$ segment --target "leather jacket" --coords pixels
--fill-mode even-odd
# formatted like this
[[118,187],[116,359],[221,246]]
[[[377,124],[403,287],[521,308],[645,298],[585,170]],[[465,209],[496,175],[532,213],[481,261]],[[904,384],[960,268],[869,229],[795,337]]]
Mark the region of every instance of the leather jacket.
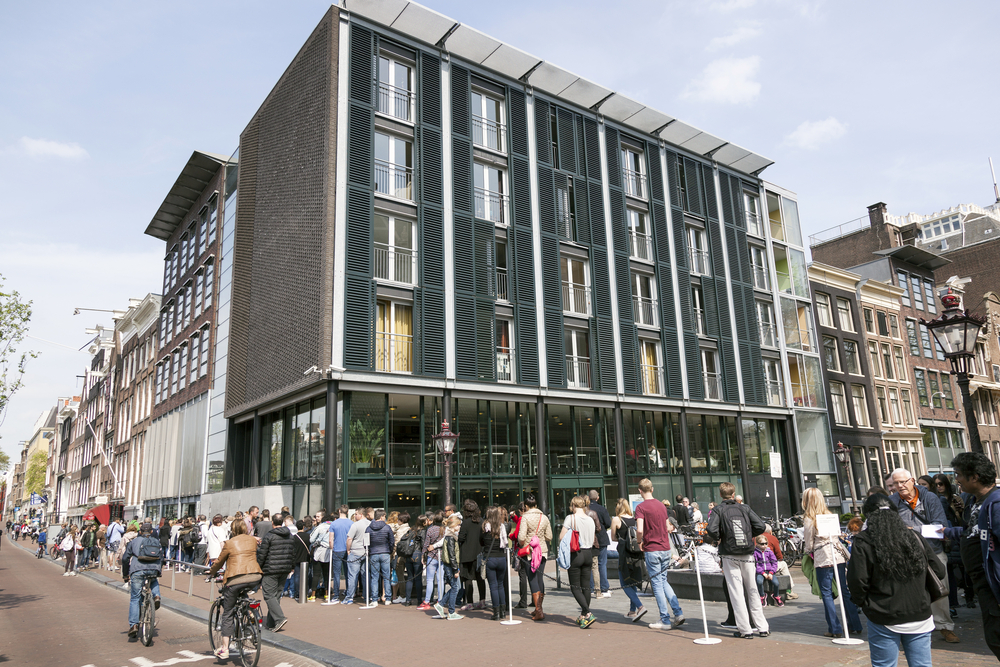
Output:
[[262,571],[257,561],[257,543],[255,538],[244,534],[231,538],[224,543],[219,557],[212,565],[209,574],[213,577],[226,563],[225,579],[227,583],[231,577],[246,574],[261,574]]

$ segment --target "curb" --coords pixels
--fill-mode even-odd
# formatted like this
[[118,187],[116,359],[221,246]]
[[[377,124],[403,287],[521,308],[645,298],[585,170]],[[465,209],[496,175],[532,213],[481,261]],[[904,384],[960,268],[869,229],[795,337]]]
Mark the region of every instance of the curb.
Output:
[[[306,657],[328,667],[382,667],[373,663],[323,647],[264,629],[261,633],[261,643],[278,649]],[[208,612],[196,607],[162,597],[160,606],[190,619],[208,624]],[[98,572],[82,571],[80,575],[104,585],[123,594],[128,594],[122,587],[119,578],[112,578]],[[7,538],[8,542],[33,556],[35,552]],[[56,567],[60,567],[57,562],[46,557],[40,560],[51,563]]]

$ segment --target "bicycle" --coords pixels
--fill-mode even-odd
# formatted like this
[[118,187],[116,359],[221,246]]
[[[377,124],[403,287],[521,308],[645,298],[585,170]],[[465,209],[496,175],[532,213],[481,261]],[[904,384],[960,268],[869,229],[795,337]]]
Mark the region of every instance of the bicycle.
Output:
[[144,581],[140,596],[140,618],[138,626],[138,630],[139,638],[143,645],[149,647],[152,642],[153,631],[155,624],[155,604],[151,587],[151,577],[144,577]]
[[[233,613],[234,633],[230,643],[230,651],[236,645],[244,667],[255,667],[260,657],[262,616],[260,609],[260,601],[249,596],[258,590],[259,585],[249,589],[243,589],[238,595]],[[225,586],[219,586],[219,598],[213,602],[209,614],[209,633],[210,643],[213,651],[222,646],[222,621],[223,607],[222,590]]]

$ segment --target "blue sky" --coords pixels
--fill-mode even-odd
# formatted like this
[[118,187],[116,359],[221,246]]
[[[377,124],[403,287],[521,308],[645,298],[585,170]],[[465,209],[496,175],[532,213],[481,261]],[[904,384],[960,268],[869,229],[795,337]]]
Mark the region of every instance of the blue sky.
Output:
[[[997,107],[995,30],[1000,14],[998,3],[842,2],[771,0],[569,2],[513,0],[491,3],[427,0],[430,8],[777,162],[762,177],[797,193],[805,235],[864,215],[866,205],[883,200],[891,213],[929,212],[961,203],[993,203],[987,156],[1000,163],[1000,141],[995,124]],[[303,0],[297,2],[3,3],[0,9],[0,270],[10,287],[35,302],[30,346],[43,354],[30,364],[25,387],[15,398],[0,432],[0,446],[13,456],[40,413],[62,396],[73,395],[88,356],[74,351],[89,340],[83,329],[108,320],[102,312],[72,316],[73,308],[125,308],[128,298],[159,290],[164,245],[142,233],[193,149],[228,154],[236,148],[240,132],[330,4]]]

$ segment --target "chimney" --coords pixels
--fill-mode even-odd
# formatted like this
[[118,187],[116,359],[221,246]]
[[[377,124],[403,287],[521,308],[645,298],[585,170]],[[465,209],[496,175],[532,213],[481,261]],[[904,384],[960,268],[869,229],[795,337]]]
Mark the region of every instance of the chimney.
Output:
[[885,225],[885,217],[887,209],[886,204],[882,202],[879,202],[872,205],[868,206],[869,217],[871,226],[874,229],[878,229]]

